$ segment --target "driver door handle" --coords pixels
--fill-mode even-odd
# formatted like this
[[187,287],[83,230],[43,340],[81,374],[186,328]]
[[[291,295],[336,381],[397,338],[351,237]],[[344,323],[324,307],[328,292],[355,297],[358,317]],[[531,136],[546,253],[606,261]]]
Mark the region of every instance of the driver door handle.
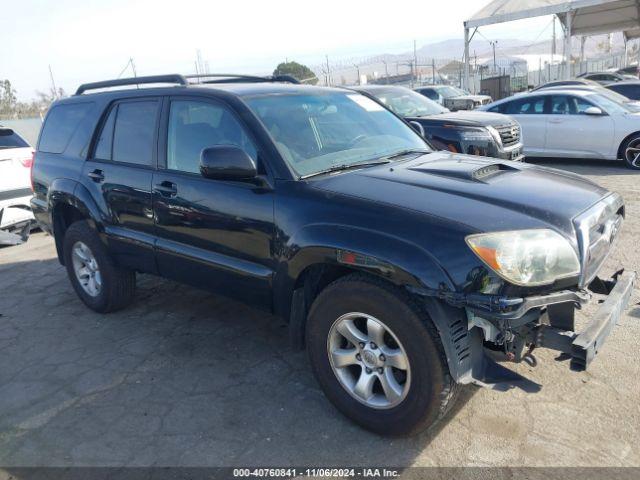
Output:
[[177,194],[177,186],[175,183],[168,181],[164,181],[154,186],[154,192],[159,194],[165,197],[175,197]]
[[97,183],[104,181],[104,175],[103,171],[99,169],[95,169],[87,174],[88,177],[92,180]]

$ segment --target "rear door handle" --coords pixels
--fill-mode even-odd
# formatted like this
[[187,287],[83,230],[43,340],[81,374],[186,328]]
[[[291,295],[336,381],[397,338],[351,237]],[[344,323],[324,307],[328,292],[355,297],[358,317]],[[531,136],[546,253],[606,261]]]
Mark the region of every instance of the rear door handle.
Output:
[[103,171],[99,169],[95,169],[87,174],[90,179],[97,183],[104,181],[104,175]]
[[550,118],[549,123],[554,124],[559,124],[563,123],[563,120],[561,119],[551,119]]
[[154,186],[154,191],[159,194],[166,197],[175,197],[177,194],[177,187],[175,183],[168,181],[164,181]]

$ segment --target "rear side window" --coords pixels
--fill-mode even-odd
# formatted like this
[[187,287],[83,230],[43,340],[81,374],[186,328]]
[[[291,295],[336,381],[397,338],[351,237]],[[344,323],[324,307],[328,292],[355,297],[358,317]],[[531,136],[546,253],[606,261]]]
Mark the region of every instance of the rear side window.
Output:
[[436,91],[429,89],[424,89],[426,90],[421,90],[420,93],[428,98],[432,99],[433,100],[437,100],[438,98],[438,94]]
[[545,114],[545,97],[528,97],[530,98],[519,99],[506,103],[506,108],[502,113],[520,115],[541,114]]
[[29,145],[19,135],[9,128],[5,128],[0,126],[0,149],[17,148],[28,147]]
[[636,85],[619,85],[615,86],[609,87],[610,89],[627,97],[636,100],[640,99],[640,86]]
[[153,154],[159,104],[156,100],[146,101],[122,102],[113,107],[103,125],[93,156],[97,159],[147,166],[151,166],[153,162]]
[[107,119],[102,129],[94,154],[94,158],[104,160],[111,160],[113,133],[117,108],[118,107],[111,109],[111,110]]
[[79,103],[75,104],[58,105],[53,107],[47,116],[47,118],[42,130],[38,147],[38,151],[57,154],[63,153],[76,130],[82,121],[93,107],[93,103]]

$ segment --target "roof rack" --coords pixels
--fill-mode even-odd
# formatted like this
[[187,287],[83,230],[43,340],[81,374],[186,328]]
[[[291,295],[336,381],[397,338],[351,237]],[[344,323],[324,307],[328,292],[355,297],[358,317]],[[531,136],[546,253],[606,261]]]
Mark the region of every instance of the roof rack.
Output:
[[[206,84],[225,83],[251,83],[274,82],[283,82],[295,84],[301,84],[294,76],[286,75],[260,76],[235,74],[198,74],[196,75],[186,75],[185,79],[198,79],[200,83]],[[201,80],[207,78],[210,80]]]
[[80,95],[88,90],[92,90],[119,86],[162,83],[168,83],[177,84],[185,86],[189,84],[185,77],[179,74],[170,74],[168,75],[159,75],[138,77],[121,79],[109,80],[84,84],[80,85],[76,91],[75,95]]

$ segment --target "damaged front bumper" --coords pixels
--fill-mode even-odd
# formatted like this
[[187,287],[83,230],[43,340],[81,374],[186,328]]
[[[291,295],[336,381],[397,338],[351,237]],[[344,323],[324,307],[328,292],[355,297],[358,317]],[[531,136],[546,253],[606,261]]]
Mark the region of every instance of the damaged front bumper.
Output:
[[559,351],[571,357],[570,366],[573,371],[584,371],[595,357],[625,310],[628,306],[636,278],[635,272],[622,272],[611,280],[605,281],[595,280],[598,289],[597,293],[606,293],[607,297],[598,309],[584,329],[578,333],[556,326],[553,317],[549,318],[549,325],[540,325],[536,334],[535,346]]
[[[502,360],[509,362],[527,361],[531,366],[536,363],[532,353],[534,349],[545,348],[561,352],[559,359],[568,359],[571,370],[582,371],[586,369],[598,353],[629,303],[636,279],[636,273],[620,271],[609,280],[602,280],[596,277],[589,286],[589,290],[570,290],[522,298],[514,298],[477,294],[463,294],[422,289],[413,291],[424,297],[429,311],[430,300],[440,299],[456,310],[464,310],[467,315],[466,328],[461,328],[461,321],[443,320],[431,306],[430,312],[441,334],[452,374],[458,383],[470,383],[493,388],[508,388],[515,383],[532,382],[496,362]],[[607,296],[581,332],[575,332],[574,312],[590,301],[594,293]]]

